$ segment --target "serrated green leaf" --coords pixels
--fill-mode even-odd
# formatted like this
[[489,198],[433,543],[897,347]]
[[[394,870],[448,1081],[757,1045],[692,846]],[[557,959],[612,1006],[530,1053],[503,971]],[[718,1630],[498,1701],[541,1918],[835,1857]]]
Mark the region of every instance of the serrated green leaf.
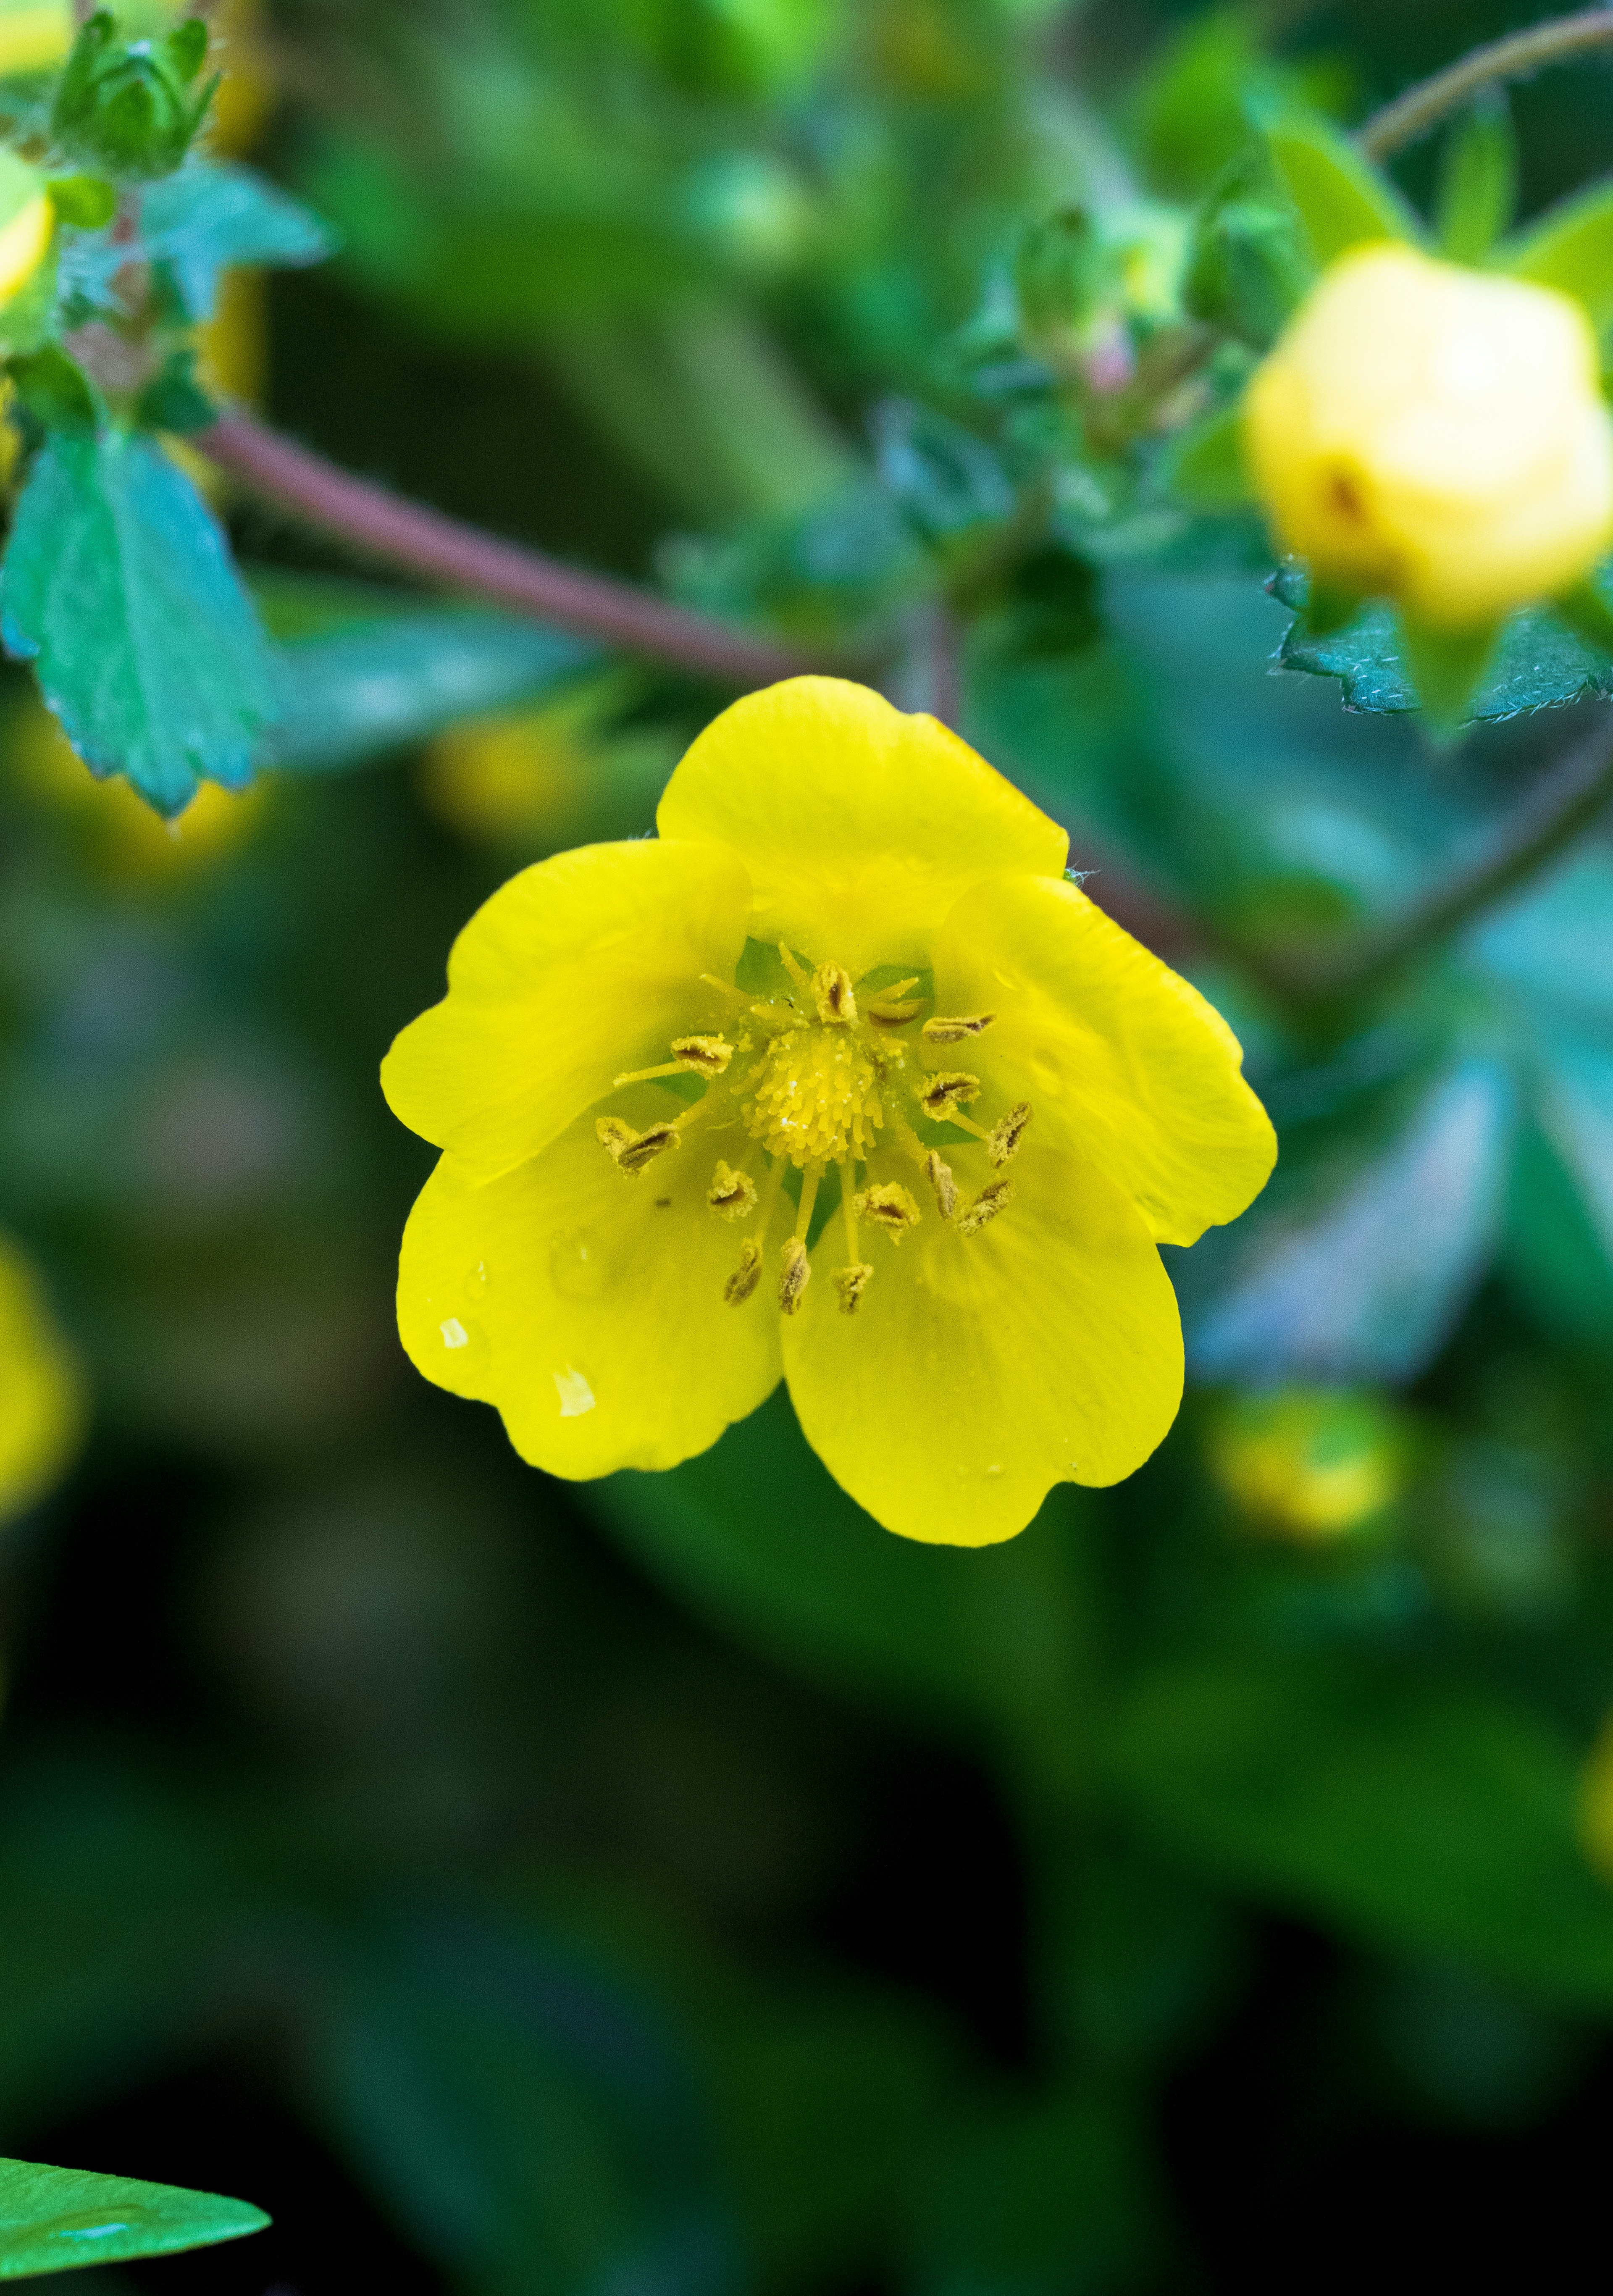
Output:
[[[1466,707],[1469,718],[1486,723],[1613,691],[1613,667],[1605,650],[1564,623],[1570,608],[1529,608],[1503,623],[1487,672]],[[1394,609],[1385,602],[1371,602],[1341,628],[1322,636],[1307,628],[1306,578],[1295,569],[1286,569],[1272,582],[1273,594],[1301,615],[1281,639],[1278,657],[1285,668],[1339,680],[1347,707],[1366,713],[1404,714],[1419,709],[1419,697],[1405,659],[1403,631]]]
[[1478,264],[1513,220],[1517,199],[1517,152],[1510,110],[1504,93],[1492,89],[1480,97],[1448,135],[1444,148],[1436,210],[1436,229],[1441,252],[1455,263]]
[[1324,1164],[1312,1186],[1291,1159],[1287,1191],[1273,1190],[1225,1246],[1233,1271],[1211,1304],[1191,1319],[1189,1357],[1201,1377],[1267,1384],[1310,1379],[1338,1382],[1408,1379],[1433,1356],[1486,1265],[1498,1230],[1515,1113],[1511,1073],[1498,1062],[1477,1055],[1456,1064],[1418,1102],[1409,1120],[1371,1156],[1339,1173]]
[[1390,183],[1364,159],[1351,142],[1327,123],[1313,116],[1292,114],[1273,120],[1265,130],[1272,159],[1298,214],[1316,262],[1325,267],[1354,246],[1386,239],[1421,242],[1422,234],[1416,217]]
[[205,777],[238,789],[251,778],[257,750],[278,707],[270,652],[220,531],[189,480],[150,440],[111,431],[95,438],[56,435],[37,455],[17,506],[0,576],[0,634],[12,656],[35,662],[42,692],[78,753],[97,775],[122,774],[160,813],[178,813]]
[[1576,299],[1585,307],[1599,334],[1613,324],[1613,181],[1595,185],[1558,204],[1533,224],[1494,250],[1491,261],[1514,276],[1555,289]]
[[1313,1652],[1301,1663],[1243,1657],[1185,1660],[1143,1673],[1122,1700],[1105,1767],[1129,1811],[1176,1854],[1190,1856],[1220,1878],[1379,1941],[1458,1956],[1558,2001],[1604,2010],[1613,2006],[1613,1897],[1587,1867],[1576,1842],[1578,1767],[1574,1750],[1526,1709],[1385,1666],[1321,1659]]
[[133,2179],[0,2157],[0,2278],[14,2279],[181,2251],[235,2239],[264,2229],[271,2220],[259,2210],[238,2200]]

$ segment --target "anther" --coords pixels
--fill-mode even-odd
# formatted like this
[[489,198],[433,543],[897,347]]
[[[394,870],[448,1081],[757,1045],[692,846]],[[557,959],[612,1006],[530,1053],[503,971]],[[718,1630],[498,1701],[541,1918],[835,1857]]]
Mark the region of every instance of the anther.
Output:
[[874,1271],[871,1265],[860,1262],[841,1267],[835,1272],[833,1280],[839,1296],[841,1313],[848,1315],[855,1313],[860,1298],[872,1277]]
[[718,1161],[706,1197],[708,1207],[725,1219],[734,1221],[747,1218],[757,1202],[757,1192],[752,1180],[745,1174],[734,1171],[725,1161]]
[[820,1021],[826,1025],[853,1025],[858,1016],[850,975],[839,965],[827,963],[819,967],[812,980],[812,990]]
[[636,1177],[660,1153],[681,1144],[679,1133],[672,1123],[656,1123],[642,1132],[635,1132],[632,1128],[618,1118],[602,1118],[596,1120],[596,1136],[618,1168],[629,1177]]
[[898,1244],[906,1231],[919,1224],[921,1217],[918,1204],[906,1188],[896,1183],[880,1183],[856,1194],[854,1206],[858,1218],[870,1219]]
[[1006,1164],[1015,1154],[1034,1112],[1029,1103],[1022,1102],[1014,1106],[992,1129],[987,1137],[987,1151],[993,1164],[999,1167]]
[[887,1027],[900,1027],[915,1016],[925,1000],[913,997],[909,994],[916,985],[919,976],[913,976],[888,986],[866,1002],[865,1009],[868,1020]]
[[925,1022],[921,1032],[925,1040],[935,1045],[956,1043],[979,1035],[993,1023],[996,1016],[994,1012],[968,1017],[933,1017]]
[[710,1079],[725,1072],[735,1050],[720,1035],[698,1035],[675,1039],[670,1048],[675,1057],[671,1062],[617,1076],[613,1080],[613,1089],[632,1084],[692,1072]]
[[749,1300],[757,1290],[762,1271],[763,1257],[761,1247],[755,1241],[748,1240],[742,1245],[738,1267],[725,1282],[724,1294],[725,1302],[731,1306],[737,1306]]
[[811,1267],[806,1245],[798,1237],[791,1236],[783,1245],[778,1294],[779,1307],[785,1315],[792,1315],[798,1311],[811,1275]]
[[926,1089],[919,1095],[920,1103],[931,1120],[946,1120],[957,1107],[965,1105],[978,1095],[981,1087],[979,1078],[962,1072],[942,1071],[931,1076]]
[[1011,1182],[1004,1177],[989,1182],[979,1194],[959,1216],[956,1222],[958,1232],[964,1236],[971,1236],[993,1219],[1010,1201],[1013,1193]]
[[923,1167],[926,1177],[933,1191],[941,1218],[949,1222],[954,1218],[958,1204],[958,1192],[951,1168],[934,1149],[926,1152]]

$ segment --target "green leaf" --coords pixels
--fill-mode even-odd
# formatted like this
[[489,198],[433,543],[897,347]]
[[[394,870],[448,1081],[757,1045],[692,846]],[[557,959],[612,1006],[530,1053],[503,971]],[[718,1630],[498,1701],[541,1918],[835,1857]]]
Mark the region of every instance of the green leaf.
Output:
[[111,221],[119,207],[116,188],[101,177],[81,174],[54,177],[46,184],[47,192],[61,222],[82,230],[100,230]]
[[602,648],[569,635],[479,609],[376,612],[373,608],[361,622],[323,635],[301,636],[276,650],[279,716],[266,752],[266,762],[302,774],[339,770],[380,753],[426,739],[457,721],[534,698],[603,659]]
[[204,776],[237,789],[250,780],[256,750],[277,706],[271,655],[221,533],[189,480],[149,440],[111,431],[96,438],[53,436],[35,458],[16,511],[0,577],[0,634],[12,656],[36,661],[41,689],[76,750],[97,775],[122,774],[160,813],[181,812]]
[[1511,1077],[1499,1063],[1476,1055],[1452,1067],[1417,1103],[1408,1121],[1369,1157],[1336,1170],[1328,1158],[1311,1174],[1304,1159],[1288,1159],[1284,1178],[1218,1247],[1233,1269],[1211,1303],[1191,1320],[1190,1358],[1201,1377],[1265,1384],[1310,1379],[1341,1382],[1410,1378],[1433,1356],[1487,1261],[1499,1226],[1514,1115]]
[[[141,204],[141,245],[148,259],[170,266],[188,316],[199,322],[213,316],[218,272],[230,266],[303,266],[324,260],[334,250],[335,236],[313,212],[248,168],[217,162],[194,162],[145,191]],[[107,251],[119,263],[127,261],[127,250]]]
[[1274,119],[1265,130],[1272,159],[1300,218],[1316,262],[1324,267],[1355,245],[1388,239],[1420,243],[1422,234],[1417,219],[1386,177],[1370,165],[1348,139],[1319,118],[1295,113]]
[[1465,1688],[1384,1666],[1308,1656],[1301,1662],[1244,1655],[1174,1661],[1142,1674],[1120,1703],[1104,1765],[1115,1791],[1152,1836],[1230,1883],[1381,1942],[1457,1956],[1562,2003],[1613,2009],[1613,1894],[1592,1874],[1576,1845],[1578,1767],[1575,1752],[1535,1713]]
[[1078,1710],[1085,1685],[1080,1628],[1085,1613],[1079,1543],[1070,1533],[1085,1503],[1066,1487],[1052,1494],[1033,1527],[1011,1542],[982,1551],[925,1546],[888,1534],[842,1493],[806,1444],[782,1390],[763,1409],[728,1431],[714,1449],[666,1475],[620,1474],[589,1488],[587,1499],[643,1564],[704,1613],[839,1685],[877,1693],[968,1723],[1027,1727]]
[[1445,138],[1436,209],[1436,228],[1441,252],[1453,262],[1480,264],[1513,219],[1517,199],[1517,152],[1509,104],[1503,92],[1493,89],[1483,94]]
[[1515,276],[1559,290],[1584,303],[1599,334],[1613,324],[1613,182],[1600,184],[1558,204],[1535,222],[1494,250],[1492,261]]
[[208,2194],[127,2178],[0,2158],[0,2277],[15,2279],[184,2251],[238,2238],[266,2228],[271,2219],[248,2203]]
[[[1492,660],[1478,690],[1468,701],[1467,715],[1478,722],[1499,719],[1613,691],[1613,668],[1603,647],[1568,620],[1584,621],[1590,610],[1576,600],[1514,614],[1502,625]],[[1421,706],[1405,657],[1404,634],[1394,609],[1383,601],[1369,603],[1341,627],[1322,636],[1308,627],[1308,591],[1303,572],[1287,567],[1272,582],[1273,594],[1301,615],[1281,639],[1278,657],[1284,667],[1312,675],[1338,677],[1350,709],[1369,713],[1408,714]]]
[[98,420],[98,405],[92,385],[74,361],[55,345],[47,346],[7,362],[7,371],[25,414],[45,430],[94,434]]
[[1242,445],[1243,412],[1240,400],[1215,411],[1180,436],[1174,444],[1167,465],[1168,480],[1175,491],[1192,507],[1212,512],[1239,508],[1255,499]]

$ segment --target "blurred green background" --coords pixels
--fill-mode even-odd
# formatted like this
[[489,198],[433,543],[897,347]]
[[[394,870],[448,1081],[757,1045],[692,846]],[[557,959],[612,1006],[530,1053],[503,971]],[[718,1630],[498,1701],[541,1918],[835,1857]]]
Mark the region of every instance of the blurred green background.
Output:
[[[1403,717],[1346,713],[1331,679],[1271,672],[1285,619],[1248,520],[1187,517],[1087,436],[1044,542],[999,568],[1019,443],[1047,416],[1003,301],[1026,226],[1082,202],[1131,253],[1121,323],[1143,342],[1197,201],[1243,143],[1249,102],[1297,94],[1350,121],[1472,44],[1542,12],[1453,1],[1200,11],[1102,0],[282,0],[257,28],[258,159],[341,234],[330,266],[238,285],[216,356],[274,421],[352,468],[512,537],[800,635],[907,630],[904,698],[933,699],[924,615],[944,581],[964,623],[962,730],[1070,828],[1091,890],[1222,1004],[1283,1136],[1280,1177],[1248,1221],[1174,1261],[1198,1378],[1171,1439],[1126,1488],[1056,1493],[1022,1538],[978,1554],[905,1546],[857,1513],[802,1445],[782,1397],[677,1473],[567,1488],[522,1468],[490,1413],[427,1389],[397,1348],[389,1304],[398,1233],[430,1154],[386,1114],[374,1074],[392,1032],[438,996],[453,932],[512,868],[570,842],[643,832],[680,747],[727,694],[405,591],[246,500],[223,502],[273,627],[323,644],[282,771],[242,800],[209,791],[175,835],[66,755],[19,670],[0,692],[0,1225],[29,1249],[87,1373],[94,1419],[72,1475],[0,1541],[0,2151],[249,2195],[277,2220],[259,2240],[102,2277],[109,2291],[466,2291],[482,2296],[1042,2296],[1396,2283],[1506,2287],[1600,2237],[1613,2072],[1613,1784],[1594,1752],[1613,1694],[1613,853],[1601,836],[1432,961],[1324,1026],[1283,1009],[1249,956],[1396,908],[1607,701],[1502,719],[1437,759]],[[1613,76],[1593,60],[1517,91],[1525,213],[1607,170]],[[1426,198],[1435,157],[1420,147],[1400,172]]]

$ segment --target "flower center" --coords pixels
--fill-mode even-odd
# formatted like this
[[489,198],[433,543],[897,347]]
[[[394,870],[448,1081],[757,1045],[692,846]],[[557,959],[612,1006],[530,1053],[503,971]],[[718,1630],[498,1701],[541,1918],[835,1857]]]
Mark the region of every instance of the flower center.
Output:
[[[811,1275],[812,1232],[820,1186],[831,1165],[838,1168],[846,1263],[833,1279],[842,1312],[854,1313],[875,1271],[860,1254],[860,1234],[879,1231],[895,1246],[924,1216],[911,1187],[875,1165],[923,1178],[941,1222],[961,1239],[974,1237],[1007,1206],[1014,1191],[1001,1169],[1013,1158],[1032,1113],[1028,1103],[1014,1103],[988,1128],[964,1112],[982,1094],[982,1079],[964,1070],[927,1065],[924,1057],[968,1044],[989,1029],[995,1015],[933,1016],[913,1029],[927,1000],[912,995],[917,977],[859,995],[846,971],[829,962],[809,975],[787,947],[779,947],[791,991],[761,1001],[705,975],[703,984],[733,1002],[726,1030],[676,1037],[667,1062],[617,1077],[617,1087],[692,1074],[706,1079],[706,1095],[685,1110],[638,1131],[616,1115],[597,1119],[599,1143],[626,1177],[635,1178],[700,1123],[715,1132],[741,1124],[752,1144],[734,1165],[717,1158],[704,1202],[724,1221],[757,1222],[724,1289],[728,1303],[740,1308],[759,1289],[767,1231],[779,1209],[787,1167],[801,1174],[794,1222],[780,1254],[777,1298],[784,1314],[798,1312]],[[946,1159],[984,1149],[987,1165],[969,1193]],[[952,1125],[968,1136],[961,1149],[924,1144],[917,1125]]]

